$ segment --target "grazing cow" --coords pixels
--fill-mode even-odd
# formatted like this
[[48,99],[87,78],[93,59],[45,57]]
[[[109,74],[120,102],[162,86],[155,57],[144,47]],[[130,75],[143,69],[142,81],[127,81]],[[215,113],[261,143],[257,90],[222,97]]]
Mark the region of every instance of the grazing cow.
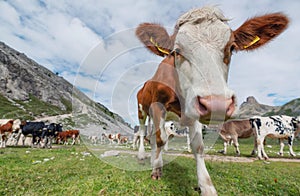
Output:
[[264,146],[263,142],[265,138],[266,137],[275,138],[279,138],[280,142],[280,149],[279,154],[283,156],[283,149],[284,145],[283,141],[284,139],[288,139],[289,151],[291,156],[296,156],[294,152],[293,151],[292,146],[294,137],[300,132],[300,119],[293,117],[282,115],[278,116],[274,116],[266,117],[255,116],[250,118],[250,122],[252,126],[255,130],[255,137],[257,142],[258,158],[262,160],[262,155],[267,161],[268,157],[264,150]]
[[[23,121],[20,126],[22,131],[21,130],[22,138],[22,144],[24,147],[25,143],[25,137],[32,136],[32,142],[31,147],[34,147],[34,145],[40,145],[38,146],[44,145],[40,143],[44,142],[42,140],[42,136],[46,130],[46,127],[44,122],[35,122]],[[19,140],[20,136],[19,134],[17,141]]]
[[20,128],[21,122],[18,118],[17,120],[8,120],[5,124],[5,121],[2,121],[0,127],[0,148],[4,148],[6,147],[6,143],[9,138],[12,134],[18,132]]
[[[239,120],[234,120],[228,121],[224,123],[219,126],[218,131],[220,136],[223,140],[224,142],[224,149],[221,151],[220,152],[224,154],[228,153],[227,152],[227,147],[230,142],[233,142],[233,144],[236,149],[236,153],[239,157],[240,156],[240,152],[239,147],[238,138],[248,138],[254,135],[254,131],[249,121],[249,119],[241,119]],[[256,148],[256,144],[254,144],[254,149]],[[252,154],[254,154],[254,151],[252,151]]]
[[45,128],[41,135],[42,140],[43,138],[43,143],[44,147],[52,148],[52,140],[58,136],[59,132],[62,132],[63,125],[61,124],[52,123],[50,124],[45,126]]
[[[153,121],[155,133],[156,135],[151,142],[152,153],[151,164],[153,168],[151,175],[152,179],[161,179],[163,163],[161,149],[168,139],[164,126],[165,117],[167,111],[172,112],[178,115],[183,126],[188,126],[191,139],[191,145],[196,161],[198,185],[203,195],[213,195],[217,194],[206,168],[204,160],[204,146],[203,142],[200,122],[207,124],[211,121],[217,122],[226,120],[233,114],[236,104],[236,99],[233,91],[229,89],[227,83],[230,60],[233,51],[249,51],[258,48],[277,36],[287,27],[288,22],[288,18],[284,15],[280,13],[269,14],[252,18],[248,20],[240,27],[236,30],[231,30],[228,24],[228,20],[217,7],[206,7],[198,9],[193,9],[182,15],[176,22],[174,34],[170,36],[164,27],[157,24],[149,23],[144,23],[139,25],[136,31],[136,35],[140,40],[149,50],[158,55],[164,57],[152,79],[147,81],[137,94],[138,104],[138,115],[140,126],[141,136],[144,136],[144,127],[147,116],[150,116]],[[145,152],[141,144],[139,148],[138,158],[143,160],[145,157]]]

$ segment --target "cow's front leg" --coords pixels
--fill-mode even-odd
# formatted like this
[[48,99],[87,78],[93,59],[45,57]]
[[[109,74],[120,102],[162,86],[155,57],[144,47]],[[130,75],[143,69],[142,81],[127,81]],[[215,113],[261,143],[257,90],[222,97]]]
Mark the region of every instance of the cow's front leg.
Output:
[[196,160],[196,164],[198,181],[198,187],[200,188],[201,192],[202,195],[206,195],[209,196],[213,195],[217,195],[216,189],[215,189],[205,165],[204,156],[204,145],[202,137],[202,124],[201,124],[197,121],[196,121],[190,126],[189,127],[189,131],[191,142],[191,147],[194,154]]
[[265,135],[258,137],[257,141],[258,157],[261,161],[262,157],[264,157],[265,160],[268,160],[269,158],[266,153],[264,149],[264,145],[263,142],[265,138]]
[[162,156],[162,149],[167,139],[168,138],[162,138],[161,133],[161,132],[165,130],[159,129],[151,138],[151,161],[152,171],[151,175],[152,179],[157,180],[159,180],[162,176],[163,161]]
[[159,180],[162,176],[162,169],[163,165],[162,154],[161,147],[157,147],[156,150],[155,154],[155,158],[151,161],[153,161],[152,163],[152,167],[153,169],[152,168],[151,178],[154,180]]
[[140,142],[139,146],[138,155],[138,159],[139,161],[143,161],[144,160],[146,156],[144,144],[145,129],[145,125],[143,121],[142,123],[140,120],[140,126],[139,135],[140,133],[139,138],[140,138],[139,141]]
[[162,154],[162,149],[166,143],[168,139],[165,128],[165,115],[166,113],[163,106],[159,104],[156,103],[151,106],[151,110],[153,115],[153,121],[155,133],[151,135],[156,135],[155,136],[155,143],[151,141],[152,152],[151,155],[151,161],[153,170],[151,175],[152,179],[157,180],[161,178],[162,174],[163,163]]

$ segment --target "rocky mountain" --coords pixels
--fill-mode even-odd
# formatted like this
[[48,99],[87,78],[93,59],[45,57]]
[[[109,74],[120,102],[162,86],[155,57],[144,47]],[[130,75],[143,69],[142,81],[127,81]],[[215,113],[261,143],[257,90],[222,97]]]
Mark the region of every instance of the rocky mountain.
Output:
[[296,116],[300,115],[300,98],[291,101],[282,106],[271,106],[263,104],[261,104],[252,96],[251,96],[246,99],[246,101],[241,104],[239,110],[237,114],[237,118],[247,118],[256,115],[262,116],[279,115],[285,115]]
[[105,106],[90,99],[83,93],[62,77],[52,72],[29,58],[23,53],[17,51],[8,46],[4,43],[0,41],[0,118],[20,118],[26,120],[31,120],[53,116],[61,115],[67,118],[60,118],[67,126],[84,128],[91,127],[98,127],[93,129],[95,132],[100,131],[115,131],[122,130],[125,132],[133,132],[129,125],[118,115],[108,110]]

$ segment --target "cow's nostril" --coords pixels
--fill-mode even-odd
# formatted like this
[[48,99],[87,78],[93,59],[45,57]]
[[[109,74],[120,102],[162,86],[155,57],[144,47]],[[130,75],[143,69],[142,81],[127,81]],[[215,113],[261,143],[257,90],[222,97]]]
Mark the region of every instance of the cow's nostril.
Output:
[[197,97],[198,101],[198,108],[201,116],[202,115],[206,115],[209,111],[208,107],[207,109],[207,104],[208,104],[206,99],[203,98],[199,96]]
[[230,117],[233,113],[235,109],[235,99],[236,98],[232,97],[229,102],[229,105],[226,111],[226,115]]

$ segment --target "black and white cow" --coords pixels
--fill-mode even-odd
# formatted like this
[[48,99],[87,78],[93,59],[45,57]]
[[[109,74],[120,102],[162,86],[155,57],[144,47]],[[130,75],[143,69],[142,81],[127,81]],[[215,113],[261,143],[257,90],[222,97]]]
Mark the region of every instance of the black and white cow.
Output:
[[62,132],[62,129],[63,125],[61,124],[52,123],[50,124],[45,126],[45,128],[42,132],[41,137],[42,138],[44,147],[52,148],[52,140],[57,137],[59,132]]
[[[24,147],[25,143],[25,138],[28,136],[32,136],[32,142],[31,146],[33,147],[35,145],[41,145],[42,136],[44,131],[46,131],[46,127],[44,122],[33,122],[25,121],[27,122],[22,122],[21,127],[20,125],[22,132],[21,130],[22,140],[22,144]],[[18,141],[20,137],[21,136],[18,136]]]
[[294,137],[300,132],[300,123],[299,118],[282,115],[265,117],[255,116],[251,118],[250,117],[250,122],[253,128],[255,128],[254,134],[257,142],[258,156],[259,159],[262,159],[262,155],[265,159],[268,159],[268,157],[264,150],[264,147],[263,142],[266,136],[272,138],[278,138],[280,141],[280,149],[279,154],[283,156],[283,149],[284,145],[283,141],[284,139],[288,139],[289,151],[291,156],[296,156],[294,152],[293,151],[292,146]]

